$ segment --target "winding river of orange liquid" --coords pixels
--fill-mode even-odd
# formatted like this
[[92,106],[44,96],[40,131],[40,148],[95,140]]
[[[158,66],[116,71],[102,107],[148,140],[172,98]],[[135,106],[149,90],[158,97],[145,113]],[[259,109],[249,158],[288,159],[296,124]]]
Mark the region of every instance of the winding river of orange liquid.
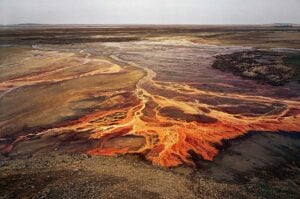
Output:
[[[128,95],[121,92],[116,96],[112,92],[105,95],[120,104],[128,103],[130,105],[119,108],[112,108],[108,110],[95,111],[60,127],[48,129],[37,133],[36,136],[66,132],[93,132],[88,139],[100,140],[98,146],[88,151],[88,154],[113,156],[126,153],[141,154],[148,160],[155,164],[167,167],[173,167],[181,164],[194,165],[191,155],[191,151],[197,154],[205,160],[212,160],[218,153],[218,145],[222,145],[223,139],[232,139],[253,131],[277,131],[300,132],[300,105],[299,98],[289,99],[279,99],[271,96],[253,95],[247,93],[227,92],[220,92],[213,90],[195,88],[193,83],[168,81],[157,78],[160,73],[133,61],[129,61],[115,54],[110,59],[144,70],[146,74],[143,78],[139,80],[134,91]],[[224,82],[218,82],[211,85],[225,86],[229,88],[234,87]],[[263,106],[270,107],[266,110],[261,111]],[[236,111],[223,111],[233,109]],[[5,150],[10,150],[12,145]],[[40,78],[34,77],[35,81]]]

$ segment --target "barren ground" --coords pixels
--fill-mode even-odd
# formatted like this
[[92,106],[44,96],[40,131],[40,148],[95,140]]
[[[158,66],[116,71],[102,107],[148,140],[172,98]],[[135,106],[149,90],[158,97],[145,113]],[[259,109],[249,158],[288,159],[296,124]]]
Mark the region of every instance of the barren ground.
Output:
[[[249,27],[245,26],[235,27],[190,26],[174,27],[47,27],[2,27],[0,31],[0,175],[0,197],[7,198],[205,198],[297,198],[299,182],[300,85],[298,80],[299,74],[299,45],[300,37],[298,28]],[[244,69],[240,72],[257,73],[262,80],[274,78],[274,74],[286,79],[276,86],[227,71],[222,63]],[[217,69],[212,67],[218,57],[232,54],[230,62],[219,60]],[[246,60],[233,57],[248,53]],[[251,52],[259,53],[252,61]],[[245,63],[258,65],[244,67]]]

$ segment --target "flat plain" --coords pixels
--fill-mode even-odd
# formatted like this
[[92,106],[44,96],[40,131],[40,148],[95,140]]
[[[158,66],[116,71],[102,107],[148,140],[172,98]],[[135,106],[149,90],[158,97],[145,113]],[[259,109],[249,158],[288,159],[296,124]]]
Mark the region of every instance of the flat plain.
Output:
[[35,26],[0,27],[0,182],[1,198],[211,198],[297,198],[299,191],[300,107],[300,33],[297,27],[246,26]]

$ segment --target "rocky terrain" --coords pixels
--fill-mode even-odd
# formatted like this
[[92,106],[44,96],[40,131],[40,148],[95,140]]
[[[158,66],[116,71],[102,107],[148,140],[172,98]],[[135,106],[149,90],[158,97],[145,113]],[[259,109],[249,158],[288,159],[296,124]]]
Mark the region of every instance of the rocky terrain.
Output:
[[274,86],[279,86],[283,85],[298,75],[300,65],[296,66],[289,65],[284,62],[286,58],[296,56],[292,53],[288,53],[269,51],[255,51],[239,52],[227,55],[220,55],[216,57],[216,60],[212,66],[217,69],[224,71],[229,71],[240,76],[266,83],[270,84]]
[[255,133],[250,136],[244,137],[228,142],[226,149],[212,162],[206,162],[202,160],[197,160],[198,166],[193,168],[184,166],[166,169],[149,164],[141,156],[131,155],[116,157],[93,156],[77,153],[67,153],[60,151],[55,151],[42,154],[28,155],[16,155],[12,157],[1,157],[0,164],[0,199],[17,198],[144,198],[234,198],[274,198],[283,199],[287,198],[296,199],[299,194],[300,174],[300,161],[295,155],[299,153],[299,134],[291,135],[284,133],[275,134],[271,133],[264,134]]

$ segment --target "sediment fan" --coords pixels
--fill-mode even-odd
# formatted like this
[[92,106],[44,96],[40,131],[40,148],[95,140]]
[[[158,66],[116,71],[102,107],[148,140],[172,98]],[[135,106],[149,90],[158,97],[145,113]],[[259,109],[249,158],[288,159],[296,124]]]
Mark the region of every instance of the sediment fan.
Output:
[[[222,140],[235,138],[253,130],[260,131],[300,131],[299,121],[300,103],[296,98],[291,98],[277,95],[283,88],[262,85],[258,88],[255,82],[245,81],[231,74],[226,74],[211,68],[215,55],[225,52],[230,53],[249,49],[240,47],[221,47],[196,44],[184,39],[162,39],[137,42],[94,44],[88,49],[82,49],[81,44],[70,46],[66,45],[60,48],[49,45],[35,46],[34,50],[25,50],[24,63],[34,66],[41,65],[48,70],[35,73],[31,71],[23,76],[14,77],[0,83],[2,101],[20,97],[26,101],[31,97],[24,93],[37,88],[41,94],[50,95],[55,100],[42,98],[41,107],[45,105],[44,110],[38,108],[35,116],[40,118],[40,122],[27,116],[24,120],[33,126],[39,122],[47,123],[58,118],[62,120],[61,114],[77,115],[77,119],[66,119],[37,132],[18,136],[12,141],[8,139],[6,144],[1,150],[6,153],[12,153],[17,143],[29,144],[35,142],[50,139],[54,146],[65,147],[62,143],[71,146],[78,138],[94,143],[87,146],[85,152],[95,155],[107,155],[114,156],[119,154],[134,153],[143,155],[154,164],[170,167],[182,164],[194,165],[191,153],[197,154],[206,160],[212,160],[218,153],[217,145],[222,145]],[[41,115],[39,111],[52,110],[48,104],[61,107],[47,116]],[[14,120],[5,122],[6,128],[10,127]],[[75,147],[71,150],[83,150]],[[48,116],[52,114],[53,118]]]

